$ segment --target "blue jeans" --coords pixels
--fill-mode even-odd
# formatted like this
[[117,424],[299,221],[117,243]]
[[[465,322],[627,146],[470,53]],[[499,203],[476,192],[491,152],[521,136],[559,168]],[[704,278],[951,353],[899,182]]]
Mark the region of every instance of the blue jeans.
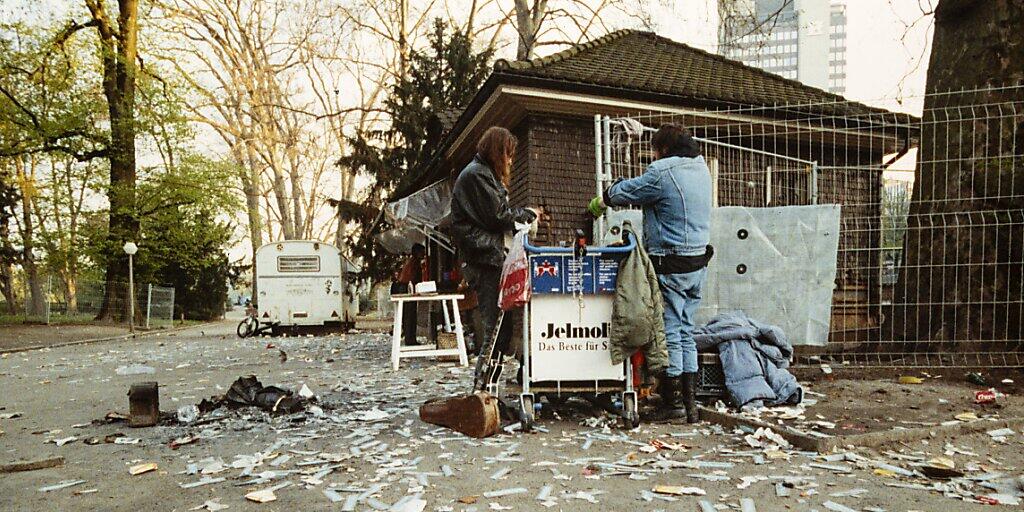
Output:
[[706,267],[693,272],[678,274],[659,274],[658,278],[664,302],[664,318],[669,364],[666,374],[670,377],[675,377],[683,373],[698,372],[696,344],[693,337],[694,317],[701,300],[701,288],[706,275]]

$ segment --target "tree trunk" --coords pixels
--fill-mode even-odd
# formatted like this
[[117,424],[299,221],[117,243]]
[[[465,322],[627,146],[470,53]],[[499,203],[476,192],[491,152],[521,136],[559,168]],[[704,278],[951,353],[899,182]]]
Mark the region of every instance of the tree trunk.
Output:
[[13,279],[13,268],[9,256],[13,257],[15,251],[10,242],[10,226],[7,219],[0,217],[0,290],[6,302],[8,314],[14,315],[17,314],[16,298]]
[[69,316],[78,314],[77,291],[77,276],[73,273],[68,272],[63,277],[64,285],[64,295],[67,308],[67,313]]
[[7,306],[7,313],[15,316],[18,312],[16,304],[16,297],[14,292],[13,273],[12,266],[8,263],[4,262],[0,262],[0,291],[3,295]]
[[540,30],[540,26],[543,22],[547,9],[547,0],[534,0],[532,8],[527,0],[515,0],[516,29],[518,34],[517,59],[521,61],[530,59],[534,50]]
[[46,302],[34,253],[35,245],[35,226],[34,222],[36,199],[36,191],[34,163],[29,155],[23,155],[15,165],[18,184],[22,202],[22,209],[21,236],[22,240],[21,263],[26,275],[29,291],[27,314],[31,316],[40,316],[45,314]]
[[[260,210],[260,197],[258,186],[260,178],[258,171],[255,167],[256,159],[246,141],[236,146],[236,159],[240,168],[240,178],[246,199],[246,208],[251,246],[253,276],[252,285],[252,301],[256,302],[258,294],[258,285],[255,278],[256,274],[256,254],[259,247],[263,245],[262,216]],[[245,149],[238,146],[245,145]]]
[[[908,343],[908,350],[1015,350],[1024,335],[1021,322],[1022,278],[1024,274],[1021,230],[1024,189],[1024,163],[1019,148],[1024,147],[1024,111],[1020,88],[997,88],[1024,82],[1024,46],[1020,42],[1020,25],[1024,15],[1024,3],[1020,0],[943,0],[937,5],[918,160],[904,249],[904,260],[892,310],[883,326],[883,336]],[[936,94],[967,89],[962,93]]]
[[85,0],[99,33],[103,70],[103,91],[107,102],[110,121],[110,145],[108,151],[110,174],[108,198],[110,210],[106,247],[108,258],[106,266],[106,286],[103,303],[96,320],[124,321],[128,315],[130,304],[127,287],[128,275],[127,257],[121,249],[126,241],[138,241],[139,223],[136,213],[135,85],[137,50],[137,0],[118,0],[119,11],[116,25],[112,23],[101,0]]

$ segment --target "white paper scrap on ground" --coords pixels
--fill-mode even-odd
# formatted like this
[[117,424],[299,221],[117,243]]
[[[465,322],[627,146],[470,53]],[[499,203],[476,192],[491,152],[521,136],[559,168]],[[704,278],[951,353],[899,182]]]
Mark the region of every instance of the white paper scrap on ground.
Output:
[[62,489],[82,484],[86,482],[86,480],[66,480],[53,485],[41,487],[37,490],[40,492],[48,492]]
[[823,502],[823,507],[833,512],[857,512],[856,510],[838,503],[830,501]]
[[219,497],[218,499],[208,500],[203,503],[204,504],[197,506],[189,510],[195,511],[202,510],[207,510],[211,512],[215,512],[229,508],[229,506],[224,504],[219,503]]
[[390,414],[377,408],[366,411],[360,412],[355,415],[355,419],[362,421],[369,422],[382,420],[390,417]]
[[524,488],[511,488],[486,492],[482,494],[486,498],[492,498],[505,496],[524,493],[528,492],[528,489]]
[[1017,432],[1009,428],[1001,428],[1003,429],[992,430],[987,432],[988,435],[994,438],[997,437],[1005,437],[1013,435]]

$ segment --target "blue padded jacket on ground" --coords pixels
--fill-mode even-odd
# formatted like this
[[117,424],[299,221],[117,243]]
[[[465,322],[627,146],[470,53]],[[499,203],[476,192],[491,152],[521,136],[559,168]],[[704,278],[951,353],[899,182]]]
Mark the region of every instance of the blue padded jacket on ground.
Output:
[[802,389],[794,376],[787,369],[794,349],[783,331],[775,326],[764,324],[750,318],[742,311],[718,314],[709,323],[694,330],[694,337],[699,351],[717,347],[725,375],[726,385],[731,402],[738,408],[749,406],[796,404],[802,400]]

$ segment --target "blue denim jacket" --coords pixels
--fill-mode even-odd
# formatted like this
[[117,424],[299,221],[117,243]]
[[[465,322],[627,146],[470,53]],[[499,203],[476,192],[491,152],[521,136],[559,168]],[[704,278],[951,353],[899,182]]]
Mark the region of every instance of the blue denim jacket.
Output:
[[712,185],[710,172],[702,156],[692,157],[670,156],[655,161],[649,165],[644,174],[635,178],[616,182],[605,193],[606,206],[642,206],[644,243],[648,254],[659,256],[670,255],[703,255],[710,238],[710,221],[712,202]]

